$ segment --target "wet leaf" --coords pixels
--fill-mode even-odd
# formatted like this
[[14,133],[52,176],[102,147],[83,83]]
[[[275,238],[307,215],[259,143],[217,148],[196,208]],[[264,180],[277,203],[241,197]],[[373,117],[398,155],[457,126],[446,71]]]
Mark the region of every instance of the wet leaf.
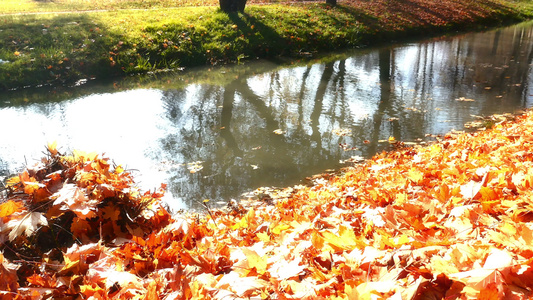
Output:
[[456,99],[456,101],[467,102],[472,102],[476,100],[472,99],[471,99],[463,97],[460,97]]

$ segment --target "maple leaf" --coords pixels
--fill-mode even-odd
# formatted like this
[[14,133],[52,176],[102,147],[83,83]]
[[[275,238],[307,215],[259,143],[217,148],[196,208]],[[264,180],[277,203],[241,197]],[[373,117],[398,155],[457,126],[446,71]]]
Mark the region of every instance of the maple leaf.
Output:
[[489,284],[485,287],[485,288],[481,290],[477,298],[479,300],[497,300],[502,299],[504,295],[498,287],[498,283],[493,282]]
[[87,273],[87,278],[93,281],[99,282],[97,281],[105,282],[105,286],[108,290],[115,285],[117,285],[122,288],[143,289],[143,284],[141,278],[131,273],[122,271],[118,271],[108,268],[102,271],[94,268],[90,268]]
[[1,204],[0,205],[0,218],[12,215],[12,214],[22,211],[22,209],[23,205],[21,201],[16,201],[10,200],[6,202]]
[[53,205],[58,207],[61,210],[72,210],[79,218],[88,219],[92,218],[96,215],[95,211],[95,207],[99,202],[95,200],[89,200],[85,194],[77,185],[73,184],[65,184],[59,191],[50,197],[55,198]]
[[475,197],[479,192],[483,184],[483,182],[476,182],[472,180],[465,184],[460,187],[460,192],[463,197],[468,200],[474,199]]
[[76,217],[74,218],[73,218],[70,230],[75,237],[79,239],[83,242],[89,240],[88,237],[90,232],[95,230],[97,228],[92,228],[90,222],[85,219],[83,219]]
[[113,205],[109,205],[104,208],[100,210],[103,214],[103,217],[112,221],[116,223],[120,218],[120,209]]
[[411,180],[415,183],[419,183],[424,177],[424,173],[415,168],[411,168],[408,172],[408,178]]
[[57,141],[53,141],[55,142],[48,143],[47,148],[51,155],[54,156],[58,154],[57,145]]
[[301,257],[297,257],[296,259],[289,262],[282,260],[280,260],[273,264],[268,270],[271,275],[279,280],[283,280],[298,276],[303,273],[307,266],[300,265],[301,261]]
[[[3,254],[0,251],[0,278],[3,278],[0,281],[0,290],[7,291],[11,291],[13,292],[17,290],[18,286],[18,279],[17,270],[20,266],[9,262],[8,260],[4,258]],[[9,297],[5,299],[10,299]]]
[[358,245],[358,241],[353,231],[352,230],[341,225],[339,228],[338,232],[335,233],[329,230],[322,232],[321,234],[325,242],[329,244],[335,251],[342,250],[352,250]]
[[251,295],[252,293],[262,289],[268,286],[268,282],[262,279],[255,277],[240,277],[237,272],[233,271],[227,274],[226,274],[220,279],[215,287],[218,288],[228,289],[236,293],[238,296],[243,297]]
[[[493,248],[487,258],[482,268],[448,275],[450,279],[465,283],[467,287],[474,289],[473,293],[478,293],[489,286],[492,283],[496,283],[500,284],[504,281],[503,276],[509,272],[513,262],[512,256],[506,251],[494,248]],[[502,296],[502,292],[500,288],[500,296]]]
[[257,254],[256,252],[247,248],[243,248],[242,250],[243,252],[246,256],[246,260],[248,264],[248,268],[251,269],[255,269],[258,274],[264,274],[266,271],[267,267],[267,263],[265,259]]
[[381,293],[387,293],[392,291],[395,289],[397,282],[393,280],[388,281],[370,282],[366,282],[361,284],[356,287],[357,299],[375,299],[375,296]]
[[7,228],[11,230],[8,236],[10,241],[14,240],[23,233],[28,237],[30,236],[40,228],[40,225],[44,226],[48,226],[48,222],[44,215],[38,212],[30,212],[20,219],[15,219],[10,221],[6,224]]

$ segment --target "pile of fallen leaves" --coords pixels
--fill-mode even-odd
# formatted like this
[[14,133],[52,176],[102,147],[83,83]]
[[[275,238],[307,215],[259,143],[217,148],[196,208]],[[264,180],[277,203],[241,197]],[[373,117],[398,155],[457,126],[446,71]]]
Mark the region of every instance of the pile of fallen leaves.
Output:
[[438,143],[381,154],[338,175],[316,178],[310,187],[299,186],[288,189],[277,199],[245,208],[234,204],[226,210],[213,210],[209,213],[170,217],[160,204],[162,190],[144,194],[135,189],[130,175],[119,167],[112,168],[106,159],[82,154],[62,157],[53,146],[41,165],[28,170],[8,182],[8,200],[0,205],[0,238],[2,242],[0,258],[0,295],[5,298],[130,299],[387,299],[524,299],[532,296],[533,280],[533,114],[528,113],[510,121],[501,119],[489,130],[472,133],[454,133],[446,136]]
[[[158,230],[170,223],[171,217],[161,204],[162,191],[141,193],[134,185],[131,175],[118,166],[112,168],[107,159],[100,158],[96,155],[75,151],[72,156],[61,156],[54,145],[48,145],[49,155],[38,164],[26,170],[19,175],[8,180],[4,197],[10,199],[0,204],[0,295],[0,299],[39,298],[77,298],[77,295],[107,297],[113,295],[113,289],[122,290],[117,280],[135,280],[140,273],[130,274],[120,271],[119,263],[114,261],[114,252],[117,247],[127,242],[145,237],[154,230]],[[132,291],[120,294],[125,298],[140,291]]]

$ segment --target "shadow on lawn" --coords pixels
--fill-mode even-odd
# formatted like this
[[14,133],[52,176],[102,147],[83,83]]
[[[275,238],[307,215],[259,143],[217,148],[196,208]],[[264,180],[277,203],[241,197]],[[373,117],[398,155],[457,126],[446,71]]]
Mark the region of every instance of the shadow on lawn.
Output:
[[[60,14],[52,17],[35,15],[23,16],[24,22],[0,22],[0,52],[10,63],[0,64],[0,89],[10,89],[22,86],[32,86],[36,84],[72,84],[77,80],[95,77],[111,77],[120,74],[120,69],[111,67],[109,53],[115,47],[114,42],[120,40],[120,33],[111,31],[99,24],[100,22],[87,14]],[[6,20],[13,17],[5,16]]]
[[[256,17],[245,12],[243,13],[229,13],[227,14],[230,20],[236,25],[242,37],[244,37],[249,45],[255,45],[252,47],[244,47],[242,54],[248,57],[264,57],[269,58],[287,54],[288,49],[287,48],[288,41],[272,28],[267,25]],[[269,13],[267,10],[257,9],[257,10],[267,18]],[[234,41],[228,40],[230,43]]]
[[[450,28],[465,29],[487,25],[496,26],[511,21],[519,20],[518,14],[511,8],[495,1],[468,1],[462,2],[445,0],[441,1],[428,1],[406,0],[398,1],[376,0],[346,0],[336,9],[341,9],[357,17],[359,22],[372,31],[402,32],[406,30],[427,33],[428,29],[438,33]],[[507,18],[501,18],[504,14]]]

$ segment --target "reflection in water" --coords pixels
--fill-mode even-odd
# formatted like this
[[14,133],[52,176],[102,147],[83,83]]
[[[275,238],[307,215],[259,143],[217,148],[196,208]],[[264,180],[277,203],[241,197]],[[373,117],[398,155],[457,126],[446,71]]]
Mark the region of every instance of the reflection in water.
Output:
[[144,188],[153,188],[166,181],[169,187],[168,203],[173,208],[198,207],[197,202],[206,199],[226,201],[246,191],[262,186],[282,186],[294,184],[306,176],[342,166],[339,161],[355,156],[369,157],[389,146],[379,142],[392,136],[405,142],[423,138],[426,133],[442,134],[453,129],[462,129],[464,123],[472,120],[472,115],[486,115],[513,111],[530,106],[533,56],[533,28],[529,24],[488,32],[357,52],[342,60],[283,69],[252,76],[236,76],[225,85],[191,84],[185,88],[160,90],[142,89],[110,94],[93,95],[59,103],[38,104],[0,109],[1,140],[0,149],[0,168],[12,170],[31,158],[38,158],[45,143],[55,140],[64,147],[101,152],[130,168],[139,170],[138,179]]

